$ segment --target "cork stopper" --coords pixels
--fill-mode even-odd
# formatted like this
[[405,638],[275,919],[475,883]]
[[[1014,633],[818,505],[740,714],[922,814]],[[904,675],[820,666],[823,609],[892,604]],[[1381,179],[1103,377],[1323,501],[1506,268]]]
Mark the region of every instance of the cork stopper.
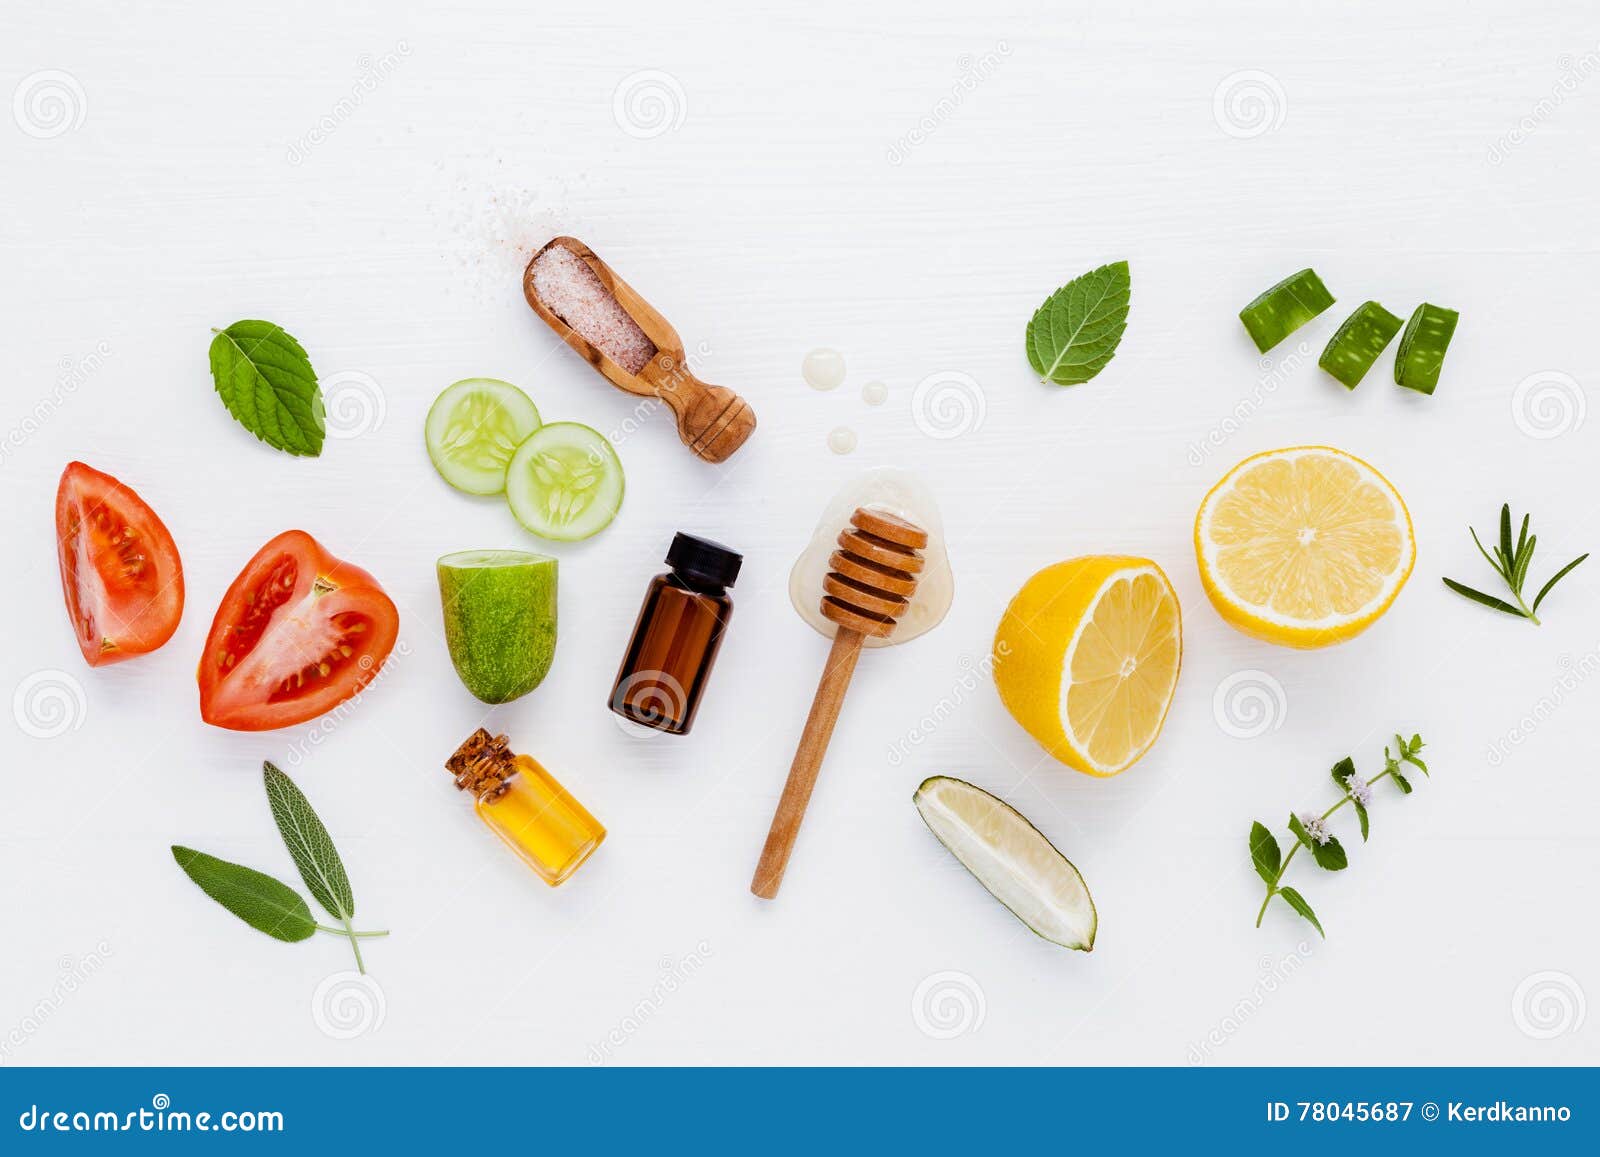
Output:
[[457,789],[470,792],[479,799],[492,800],[504,793],[517,773],[514,754],[509,750],[507,737],[503,735],[493,736],[481,726],[467,739],[445,763],[445,768],[454,778]]

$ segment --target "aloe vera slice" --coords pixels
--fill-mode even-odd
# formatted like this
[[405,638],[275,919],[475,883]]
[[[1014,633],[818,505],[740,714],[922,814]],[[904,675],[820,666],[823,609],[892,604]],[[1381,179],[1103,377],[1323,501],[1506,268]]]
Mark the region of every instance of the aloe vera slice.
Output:
[[1239,317],[1260,352],[1268,351],[1297,329],[1320,314],[1336,301],[1312,268],[1307,268],[1290,276],[1259,295],[1240,312]]
[[1319,359],[1319,366],[1350,390],[1354,389],[1402,327],[1403,321],[1375,301],[1367,301],[1357,308],[1338,329],[1328,343]]
[[1394,375],[1396,384],[1431,396],[1436,387],[1444,358],[1460,316],[1457,311],[1425,303],[1416,308],[1406,326],[1397,350]]
[[1038,936],[1073,950],[1091,951],[1097,932],[1097,913],[1088,889],[1077,869],[1023,816],[999,798],[963,780],[936,775],[925,780],[913,795],[915,806],[932,832],[990,893]]

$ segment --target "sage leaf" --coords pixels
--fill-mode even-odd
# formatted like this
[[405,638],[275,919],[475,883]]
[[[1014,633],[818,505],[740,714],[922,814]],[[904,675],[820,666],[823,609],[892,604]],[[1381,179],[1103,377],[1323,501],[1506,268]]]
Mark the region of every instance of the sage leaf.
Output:
[[313,936],[316,926],[305,900],[286,885],[272,877],[247,867],[226,861],[186,847],[175,845],[170,849],[178,865],[211,898],[255,929],[282,941],[297,942]]
[[1253,864],[1258,874],[1270,887],[1276,884],[1280,870],[1281,860],[1281,850],[1275,837],[1265,825],[1258,821],[1253,824],[1250,835],[1250,850]]
[[233,417],[257,438],[273,447],[298,456],[318,456],[325,437],[324,403],[315,372],[302,346],[278,325],[261,320],[241,320],[215,333],[209,352],[210,366],[217,392]]
[[1053,293],[1034,313],[1026,329],[1027,355],[1031,366],[1047,382],[1067,386],[1084,383],[1095,377],[1111,360],[1125,331],[1131,293],[1131,277],[1127,261],[1102,266],[1071,281]]
[[268,800],[276,825],[305,884],[316,900],[329,914],[342,921],[350,921],[355,911],[353,896],[346,871],[330,836],[307,798],[288,776],[268,761],[263,766],[263,776]]
[[1326,935],[1317,917],[1311,907],[1297,890],[1291,887],[1283,887],[1279,893],[1291,906],[1298,913],[1313,925],[1325,940]]

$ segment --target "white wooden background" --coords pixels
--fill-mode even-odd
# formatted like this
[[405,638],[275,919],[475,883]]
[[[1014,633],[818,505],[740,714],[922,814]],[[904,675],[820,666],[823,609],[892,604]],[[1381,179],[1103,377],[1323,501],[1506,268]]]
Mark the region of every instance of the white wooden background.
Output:
[[[1600,565],[1578,570],[1535,629],[1456,600],[1439,576],[1489,581],[1465,531],[1509,502],[1534,512],[1543,572],[1600,541],[1595,482],[1595,191],[1600,162],[1600,17],[1578,0],[1521,3],[807,4],[280,3],[267,9],[63,2],[8,6],[0,22],[0,86],[15,99],[0,127],[6,632],[0,680],[14,713],[0,728],[0,1058],[6,1063],[1339,1063],[1600,1061],[1600,938],[1595,921]],[[525,387],[546,415],[618,432],[630,490],[617,523],[589,544],[561,548],[561,647],[547,685],[487,719],[545,762],[611,827],[610,841],[567,887],[551,892],[490,839],[439,764],[485,714],[453,677],[441,639],[433,559],[461,547],[534,547],[501,506],[449,491],[424,457],[421,421],[439,388],[469,375],[500,375]],[[1223,626],[1196,581],[1190,526],[1205,489],[1248,452],[1311,441],[1347,447],[1383,469],[1410,502],[1420,547],[1416,573],[1389,616],[1357,642],[1317,654],[1273,649]],[[1107,550],[1148,554],[1171,575],[1185,607],[1185,666],[1166,733],[1142,765],[1104,783],[1051,764],[971,673],[1011,592],[1048,562]],[[916,468],[937,492],[950,532],[958,595],[947,623],[912,646],[866,656],[780,901],[762,905],[745,890],[825,648],[788,607],[783,580],[824,501],[858,470],[880,463]],[[314,750],[312,725],[251,737],[200,723],[192,670],[219,595],[261,542],[292,526],[372,571],[402,606],[402,646],[384,683]],[[692,460],[661,414],[628,431],[634,401],[606,387],[531,315],[517,284],[528,250],[558,230],[588,241],[704,350],[704,377],[739,388],[759,410],[760,433],[726,470]],[[83,667],[60,607],[50,512],[58,472],[77,456],[130,482],[162,513],[184,552],[189,604],[179,634],[157,655],[102,671]],[[694,735],[643,741],[615,726],[603,703],[646,581],[680,527],[744,549],[735,625]],[[184,842],[293,878],[258,785],[261,760],[279,760],[310,794],[345,854],[363,923],[395,934],[368,947],[371,985],[351,983],[342,942],[273,943],[212,906],[174,867],[166,847]],[[965,777],[1011,799],[1083,869],[1102,916],[1092,956],[1033,939],[944,855],[911,808],[912,789],[932,772]],[[1348,752],[1370,770],[1393,729],[1421,730],[1435,774],[1405,800],[1383,793],[1347,874],[1297,879],[1331,933],[1325,945],[1281,908],[1253,929],[1260,888],[1244,853],[1249,823],[1329,800],[1328,765]],[[305,343],[329,391],[335,432],[320,460],[291,459],[258,445],[223,412],[206,372],[209,329],[249,316],[276,320]],[[1314,357],[1340,318],[1368,296],[1404,313],[1422,298],[1460,309],[1463,320],[1435,398],[1403,394],[1378,369],[1353,396],[1316,371]],[[1034,306],[1072,275],[1126,257],[1134,274],[1132,318],[1118,358],[1092,385],[1061,391],[1029,375],[1021,332]],[[1314,264],[1340,304],[1263,362],[1233,316],[1260,288]],[[800,383],[800,358],[817,345],[844,352],[849,381],[828,395]],[[838,425],[860,435],[848,457],[824,444]],[[948,408],[913,405],[929,375]],[[860,399],[869,379],[890,384],[880,409]]]

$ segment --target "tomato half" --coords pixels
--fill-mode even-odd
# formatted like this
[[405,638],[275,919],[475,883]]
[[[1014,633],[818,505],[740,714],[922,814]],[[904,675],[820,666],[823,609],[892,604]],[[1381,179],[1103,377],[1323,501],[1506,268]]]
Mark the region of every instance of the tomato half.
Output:
[[67,465],[58,484],[55,514],[60,573],[69,618],[82,653],[90,666],[106,665],[155,650],[170,638],[180,622],[184,600],[183,572],[177,548],[162,520],[131,488],[79,461]]
[[293,726],[322,714],[361,690],[375,677],[396,643],[399,613],[372,575],[329,554],[312,536],[292,529],[277,536],[259,550],[228,589],[215,616],[198,669],[201,715],[208,723],[238,731],[258,731]]

